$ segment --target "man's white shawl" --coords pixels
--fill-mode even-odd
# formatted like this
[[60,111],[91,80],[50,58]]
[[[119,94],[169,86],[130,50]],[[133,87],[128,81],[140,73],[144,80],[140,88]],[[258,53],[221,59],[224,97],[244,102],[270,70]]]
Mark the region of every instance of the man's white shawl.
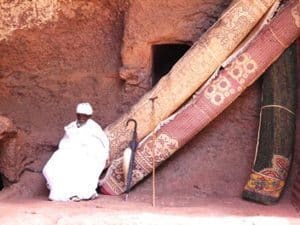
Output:
[[43,169],[43,173],[47,181],[50,192],[49,199],[59,201],[68,201],[71,197],[76,196],[81,199],[89,199],[92,195],[96,193],[96,189],[98,184],[98,179],[104,168],[109,154],[109,141],[101,126],[91,119],[90,118],[84,125],[77,127],[76,121],[72,122],[64,128],[65,130],[65,135],[60,141],[58,150],[53,154]]

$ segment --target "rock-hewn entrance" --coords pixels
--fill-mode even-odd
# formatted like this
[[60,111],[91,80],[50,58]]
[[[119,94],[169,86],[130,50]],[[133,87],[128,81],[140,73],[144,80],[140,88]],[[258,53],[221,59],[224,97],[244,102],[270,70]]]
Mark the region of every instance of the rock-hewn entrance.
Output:
[[153,45],[152,47],[153,57],[153,61],[152,72],[153,70],[152,79],[152,86],[153,86],[158,82],[160,78],[169,72],[169,71],[172,67],[184,54],[190,47],[189,45],[183,44],[160,44],[158,45]]

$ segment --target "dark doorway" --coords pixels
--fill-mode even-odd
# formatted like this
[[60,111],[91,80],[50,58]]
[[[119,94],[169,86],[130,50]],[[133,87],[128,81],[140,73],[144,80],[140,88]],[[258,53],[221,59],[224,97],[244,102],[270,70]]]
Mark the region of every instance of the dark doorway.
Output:
[[163,76],[168,73],[173,66],[185,53],[190,47],[189,45],[185,44],[160,44],[158,45],[153,45],[152,48],[153,55],[152,76],[152,86],[154,86],[161,78]]

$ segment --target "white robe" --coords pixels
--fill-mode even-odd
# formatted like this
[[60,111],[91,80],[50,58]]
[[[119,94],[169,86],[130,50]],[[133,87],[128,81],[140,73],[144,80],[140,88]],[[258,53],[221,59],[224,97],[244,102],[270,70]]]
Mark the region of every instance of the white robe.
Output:
[[106,135],[100,126],[96,122],[89,118],[85,124],[78,128],[75,120],[65,127],[65,135],[60,141],[58,150],[54,152],[54,153],[46,164],[43,170],[43,174],[47,181],[48,187],[50,191],[49,199],[57,201],[68,201],[71,197],[76,196],[81,199],[89,199],[92,195],[96,194],[96,189],[98,185],[98,179],[104,168],[109,155],[109,141]]

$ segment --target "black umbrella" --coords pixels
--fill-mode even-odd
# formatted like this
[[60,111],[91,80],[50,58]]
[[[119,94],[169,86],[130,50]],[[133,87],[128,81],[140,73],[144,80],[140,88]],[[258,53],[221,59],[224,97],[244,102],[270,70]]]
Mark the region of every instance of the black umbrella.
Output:
[[132,138],[130,142],[129,143],[129,147],[125,149],[123,157],[123,169],[125,181],[125,201],[127,200],[131,187],[132,175],[135,158],[135,154],[137,146],[138,146],[137,137],[137,121],[133,119],[129,119],[126,124],[127,127],[129,123],[130,122],[134,122],[134,128]]

